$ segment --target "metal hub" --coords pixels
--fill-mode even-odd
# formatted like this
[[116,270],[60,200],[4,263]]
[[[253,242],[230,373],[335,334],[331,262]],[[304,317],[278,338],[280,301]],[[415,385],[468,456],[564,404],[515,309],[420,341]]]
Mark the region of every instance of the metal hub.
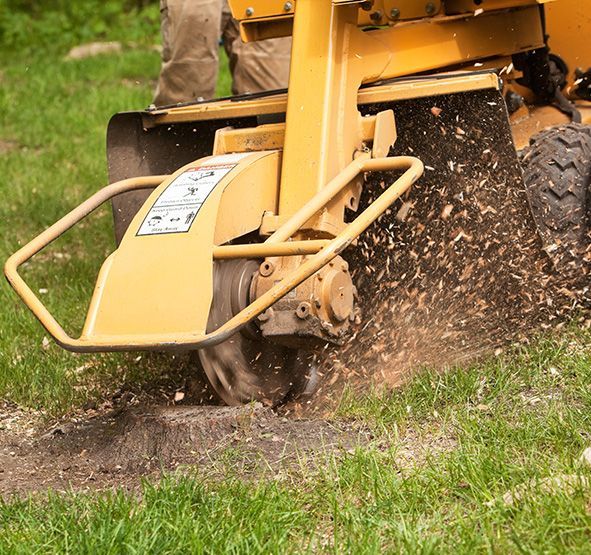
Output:
[[322,278],[316,288],[321,290],[316,292],[316,300],[319,310],[324,308],[325,313],[325,320],[338,325],[348,320],[353,313],[354,307],[354,287],[346,263],[339,258],[337,261],[333,261],[319,273],[319,277]]
[[[259,317],[260,331],[265,338],[293,348],[315,345],[321,348],[327,343],[342,344],[356,315],[355,304],[356,291],[346,261],[338,256],[280,300]],[[276,282],[294,270],[306,260],[306,256],[267,258],[259,268],[259,275],[254,283],[253,289],[257,298],[274,286]]]
[[[275,405],[289,399],[312,391],[315,385],[315,368],[312,356],[291,348],[279,345],[263,338],[256,324],[251,323],[222,344],[198,350],[198,355],[203,369],[213,388],[223,401],[230,405],[238,405],[255,400],[270,405]],[[208,323],[208,333],[227,321],[250,303],[250,290],[253,277],[259,270],[259,263],[240,259],[214,263],[214,289],[213,300]]]

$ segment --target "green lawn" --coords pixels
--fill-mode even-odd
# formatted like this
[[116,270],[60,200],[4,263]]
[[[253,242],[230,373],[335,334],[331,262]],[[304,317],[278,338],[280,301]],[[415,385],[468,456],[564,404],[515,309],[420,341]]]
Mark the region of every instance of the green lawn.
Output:
[[[243,482],[229,467],[226,480],[215,482],[202,475],[166,479],[158,485],[145,484],[140,497],[119,493],[58,495],[0,502],[0,553],[90,553],[283,552],[538,553],[591,552],[591,490],[586,484],[591,471],[578,460],[584,448],[591,445],[591,333],[576,327],[472,368],[455,370],[441,376],[426,373],[401,390],[358,398],[346,396],[335,418],[350,418],[374,428],[376,444],[338,459],[318,461],[316,467],[288,471],[275,480]],[[160,59],[154,49],[138,46],[120,54],[67,63],[58,52],[1,53],[0,84],[0,184],[3,202],[0,206],[0,256],[1,260],[106,182],[104,135],[107,122],[112,113],[149,105]],[[0,398],[52,415],[64,414],[92,398],[101,398],[122,382],[146,378],[143,362],[126,355],[74,356],[45,341],[42,329],[4,282],[0,287]],[[26,269],[27,277],[62,321],[78,325],[99,265],[113,245],[107,209],[82,228],[69,234]],[[509,506],[501,501],[503,494],[516,488],[526,496]],[[225,71],[219,92],[228,92],[228,77]],[[578,477],[574,486],[564,486],[564,476]],[[561,487],[548,487],[551,479],[563,480]]]
[[[141,109],[150,104],[159,68],[159,53],[146,47],[125,50],[121,55],[105,55],[80,61],[64,61],[62,53],[23,55],[6,61],[0,76],[0,185],[4,201],[0,207],[0,259],[4,260],[22,244],[32,238],[102,186],[107,185],[105,142],[106,126],[111,115],[119,111]],[[140,375],[143,369],[129,356],[78,356],[66,353],[52,343],[43,347],[45,332],[3,280],[0,290],[0,398],[5,397],[28,407],[40,407],[49,414],[60,414],[104,393],[106,384],[120,383],[123,375]],[[23,273],[67,330],[76,331],[81,326],[98,268],[108,253],[114,248],[109,210],[105,208],[38,256]],[[219,94],[228,94],[230,84],[225,62],[220,77]]]
[[[401,391],[345,401],[339,416],[364,421],[374,429],[376,444],[337,459],[331,458],[277,475],[276,480],[244,481],[229,468],[223,481],[212,481],[205,475],[166,479],[158,485],[145,484],[140,499],[122,493],[70,495],[5,502],[0,509],[0,552],[151,553],[297,553],[302,552],[355,553],[540,553],[591,552],[591,498],[587,480],[591,479],[591,469],[578,461],[581,453],[590,443],[591,357],[587,348],[591,335],[577,331],[564,334],[561,340],[541,341],[533,348],[469,369],[450,372],[443,376],[426,373]],[[504,493],[515,491],[513,505],[503,502]]]
[[[149,80],[158,72],[158,54],[139,50],[130,50],[121,55],[71,62],[62,61],[61,56],[37,56],[17,58],[4,66],[0,91],[0,139],[6,145],[0,159],[1,184],[4,201],[0,207],[0,258],[4,258],[106,183],[105,130],[110,115],[116,111],[145,106],[150,101],[151,87]],[[51,413],[63,412],[74,403],[82,402],[89,392],[77,388],[85,380],[78,369],[91,363],[97,376],[116,370],[118,361],[112,363],[113,357],[86,357],[69,355],[51,344],[43,348],[44,331],[4,282],[0,289],[0,395],[27,406],[40,407]],[[80,307],[84,306],[101,260],[113,248],[108,210],[104,210],[81,229],[69,234],[41,255],[26,269],[25,274],[50,307],[63,322],[81,323]]]

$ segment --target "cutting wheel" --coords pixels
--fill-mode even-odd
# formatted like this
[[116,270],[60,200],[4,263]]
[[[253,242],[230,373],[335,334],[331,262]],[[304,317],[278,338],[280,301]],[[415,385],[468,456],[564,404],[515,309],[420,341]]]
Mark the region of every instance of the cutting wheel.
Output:
[[[275,405],[287,400],[307,394],[313,390],[316,382],[316,373],[313,355],[267,341],[261,335],[255,323],[251,323],[229,339],[219,345],[198,350],[200,363],[211,385],[224,402],[230,405],[238,405],[255,400],[270,405]],[[214,295],[208,323],[208,332],[216,329],[249,304],[252,279],[258,271],[259,265],[256,261],[232,260],[214,263]]]

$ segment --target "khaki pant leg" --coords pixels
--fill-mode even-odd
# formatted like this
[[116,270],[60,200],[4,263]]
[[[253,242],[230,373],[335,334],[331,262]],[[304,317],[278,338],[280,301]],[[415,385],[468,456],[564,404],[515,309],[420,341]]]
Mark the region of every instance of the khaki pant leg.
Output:
[[224,11],[222,26],[225,47],[229,57],[233,80],[233,85],[232,89],[234,94],[254,93],[269,90],[284,88],[288,86],[291,45],[291,37],[272,39],[247,43],[243,43],[239,34],[238,22],[230,17],[227,0],[224,0]]
[[161,8],[163,49],[161,71],[154,102],[157,106],[189,101],[201,98],[207,99],[214,98],[217,78],[219,40],[221,28],[221,17],[224,0],[160,0]]

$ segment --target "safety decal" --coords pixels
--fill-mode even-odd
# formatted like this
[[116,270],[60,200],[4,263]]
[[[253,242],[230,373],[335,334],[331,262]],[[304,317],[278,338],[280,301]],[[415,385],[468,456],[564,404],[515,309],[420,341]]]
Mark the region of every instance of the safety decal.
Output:
[[209,195],[218,184],[238,163],[231,161],[235,163],[218,164],[218,162],[227,161],[220,155],[219,159],[213,158],[206,165],[194,168],[190,168],[175,178],[166,188],[158,198],[146,216],[137,233],[140,236],[188,232],[201,207]]

